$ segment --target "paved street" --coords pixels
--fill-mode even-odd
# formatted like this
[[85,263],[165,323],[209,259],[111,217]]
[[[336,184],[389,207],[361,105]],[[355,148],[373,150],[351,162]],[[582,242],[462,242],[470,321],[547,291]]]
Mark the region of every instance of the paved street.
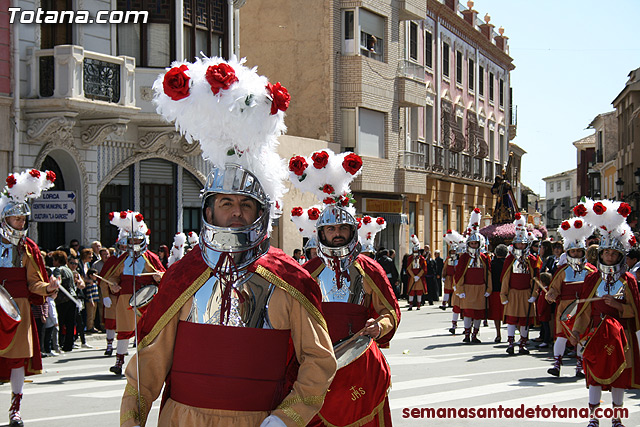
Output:
[[[482,426],[501,427],[517,424],[536,425],[585,426],[586,420],[548,419],[499,420],[425,419],[403,418],[402,408],[482,408],[502,406],[516,408],[523,404],[530,407],[540,406],[549,408],[555,403],[558,407],[579,408],[586,404],[587,392],[583,382],[573,378],[575,359],[569,359],[559,380],[548,376],[546,372],[551,362],[550,353],[533,350],[530,356],[506,356],[506,343],[493,344],[495,335],[492,328],[483,328],[480,333],[481,345],[463,345],[461,335],[451,336],[447,330],[450,326],[451,310],[443,312],[435,307],[425,306],[419,311],[408,312],[403,307],[401,327],[388,350],[384,350],[392,369],[393,388],[390,396],[394,424],[402,426]],[[119,403],[125,382],[107,371],[115,359],[103,356],[104,335],[90,337],[89,343],[95,346],[96,350],[75,350],[70,354],[44,360],[46,374],[30,378],[34,381],[25,385],[25,397],[22,411],[26,426],[59,427],[73,425],[98,427],[119,425]],[[627,427],[640,425],[640,392],[626,392],[625,405],[630,411],[630,419],[625,422]],[[0,386],[0,399],[8,409],[10,391],[8,383]],[[159,405],[156,401],[151,413],[149,425],[156,425]],[[603,407],[610,407],[610,393],[603,393]],[[603,420],[601,426],[609,426],[610,422]],[[531,335],[535,337],[539,334],[535,330]]]

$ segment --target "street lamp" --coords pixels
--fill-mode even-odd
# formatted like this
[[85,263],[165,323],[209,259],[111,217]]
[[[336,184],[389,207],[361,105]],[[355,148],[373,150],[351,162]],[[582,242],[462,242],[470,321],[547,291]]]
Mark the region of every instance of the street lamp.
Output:
[[620,176],[617,181],[615,183],[618,194],[618,199],[621,200],[622,200],[622,194],[624,183],[623,179]]

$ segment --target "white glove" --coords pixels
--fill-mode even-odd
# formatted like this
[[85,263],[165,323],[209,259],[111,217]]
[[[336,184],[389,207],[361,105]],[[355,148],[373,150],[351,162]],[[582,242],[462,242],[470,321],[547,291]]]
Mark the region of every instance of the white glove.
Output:
[[503,304],[504,305],[508,304],[508,300],[505,301],[501,303]]
[[528,301],[530,303],[531,303],[535,302],[537,298],[533,296],[529,298]]
[[484,297],[489,297],[490,295],[490,293],[489,292],[485,292]]
[[269,415],[268,417],[264,419],[262,423],[261,422],[260,427],[286,427],[286,424],[277,416],[273,415]]
[[420,280],[420,277],[418,276],[414,276],[414,281],[416,282]]
[[103,303],[106,308],[110,308],[112,304],[110,297],[104,297],[103,299]]
[[465,293],[460,293],[459,296],[460,299],[464,299],[466,297]]

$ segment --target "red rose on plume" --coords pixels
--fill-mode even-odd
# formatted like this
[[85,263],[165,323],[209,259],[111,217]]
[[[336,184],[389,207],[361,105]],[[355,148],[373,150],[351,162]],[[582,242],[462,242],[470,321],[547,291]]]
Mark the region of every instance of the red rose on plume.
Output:
[[328,153],[324,151],[320,151],[320,152],[313,153],[312,157],[313,163],[314,161],[314,166],[316,169],[320,169],[326,166],[328,162],[329,157]]
[[40,178],[40,171],[36,169],[32,169],[29,173],[32,177],[36,178]]
[[275,202],[275,207],[276,209],[280,209],[280,205],[278,201]]
[[327,184],[325,184],[322,189],[323,192],[329,194],[330,194],[334,193],[334,189],[331,185]]
[[221,64],[213,65],[208,67],[205,75],[206,81],[210,84],[212,92],[216,95],[222,89],[227,89],[234,83],[238,81],[235,71],[231,66],[225,63],[219,63]]
[[51,182],[55,182],[56,178],[56,174],[52,171],[47,171],[46,174],[46,179]]
[[598,202],[594,204],[593,208],[594,212],[598,215],[602,215],[607,209],[601,202]]
[[291,212],[291,215],[294,216],[302,216],[303,212],[303,209],[300,207],[294,207]]
[[276,114],[278,110],[285,111],[288,109],[290,100],[290,95],[285,87],[278,82],[274,86],[270,83],[267,84],[267,89],[271,95],[272,99],[271,112],[272,115]]
[[319,217],[320,211],[316,208],[312,208],[308,210],[308,216],[310,220],[317,220]]
[[583,217],[587,214],[587,210],[585,206],[582,204],[577,204],[573,209],[574,214],[579,217]]
[[516,221],[517,220],[521,219],[521,214],[518,212],[516,212],[514,218],[515,216]]
[[618,207],[617,211],[619,214],[626,218],[631,212],[631,208],[627,203],[623,203]]
[[447,231],[447,234],[451,234],[452,232],[451,228],[450,230],[449,228]]
[[143,215],[139,213],[135,216],[136,221],[141,222],[144,220]]
[[368,224],[371,223],[372,220],[370,216],[364,216],[363,218],[363,222],[364,224]]
[[379,217],[376,219],[376,223],[379,225],[384,225],[385,221],[383,217]]
[[362,159],[357,154],[351,153],[343,159],[342,165],[346,172],[351,173],[349,174],[355,175],[359,171],[362,166]]
[[114,216],[115,216],[114,213],[115,212],[110,212],[108,215],[108,217],[109,221],[113,220]]
[[568,221],[563,221],[561,225],[561,228],[566,231],[570,229],[570,223],[569,225]]
[[324,204],[329,205],[334,203],[334,199],[329,197],[328,197],[323,200],[323,202]]
[[345,207],[349,205],[349,201],[350,201],[349,197],[345,196],[341,196],[340,199],[340,204]]
[[358,222],[357,227],[357,229],[360,229],[362,227],[362,223],[360,222]]
[[150,236],[151,232],[149,228],[146,233],[147,236]]
[[121,219],[125,219],[127,216],[127,212],[123,211],[120,212],[120,217]]
[[369,240],[372,238],[372,233],[370,232],[368,233],[367,234],[366,239]]
[[163,82],[163,87],[165,94],[175,101],[185,98],[189,95],[189,85],[190,77],[184,72],[188,70],[188,66],[183,64],[179,67],[173,67],[165,74]]
[[629,240],[629,244],[632,246],[636,246],[637,243],[636,238],[635,236],[631,236],[631,238]]
[[580,220],[575,220],[574,222],[574,226],[576,229],[580,229],[583,225],[583,222]]
[[289,166],[289,170],[295,174],[295,175],[299,176],[303,175],[304,172],[308,165],[304,157],[300,156],[295,156],[290,159]]
[[476,213],[480,213],[480,209],[479,208],[475,208],[474,211]]
[[17,182],[17,181],[14,175],[9,175],[6,180],[6,185],[7,183],[8,188],[12,188]]

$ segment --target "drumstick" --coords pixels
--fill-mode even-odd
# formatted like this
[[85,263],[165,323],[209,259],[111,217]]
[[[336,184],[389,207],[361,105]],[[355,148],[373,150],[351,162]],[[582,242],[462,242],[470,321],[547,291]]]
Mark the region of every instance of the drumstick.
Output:
[[143,276],[152,276],[158,274],[160,274],[160,272],[149,272],[147,273],[142,273],[138,275],[138,277]]
[[99,279],[105,282],[110,285],[117,286],[117,284],[106,279],[97,274],[94,273],[95,276]]
[[[578,299],[576,300],[578,304],[579,303],[590,302],[604,299],[604,296],[600,297],[595,297],[583,299]],[[624,294],[624,290],[620,290],[619,292],[611,296],[615,298],[616,297],[623,296]]]
[[[367,326],[366,326],[360,330],[353,335],[348,339],[340,344],[340,346],[346,345],[346,344],[351,342],[355,340],[359,336],[366,330]],[[375,322],[378,322],[384,318],[384,316],[380,315],[376,320],[375,318]]]

